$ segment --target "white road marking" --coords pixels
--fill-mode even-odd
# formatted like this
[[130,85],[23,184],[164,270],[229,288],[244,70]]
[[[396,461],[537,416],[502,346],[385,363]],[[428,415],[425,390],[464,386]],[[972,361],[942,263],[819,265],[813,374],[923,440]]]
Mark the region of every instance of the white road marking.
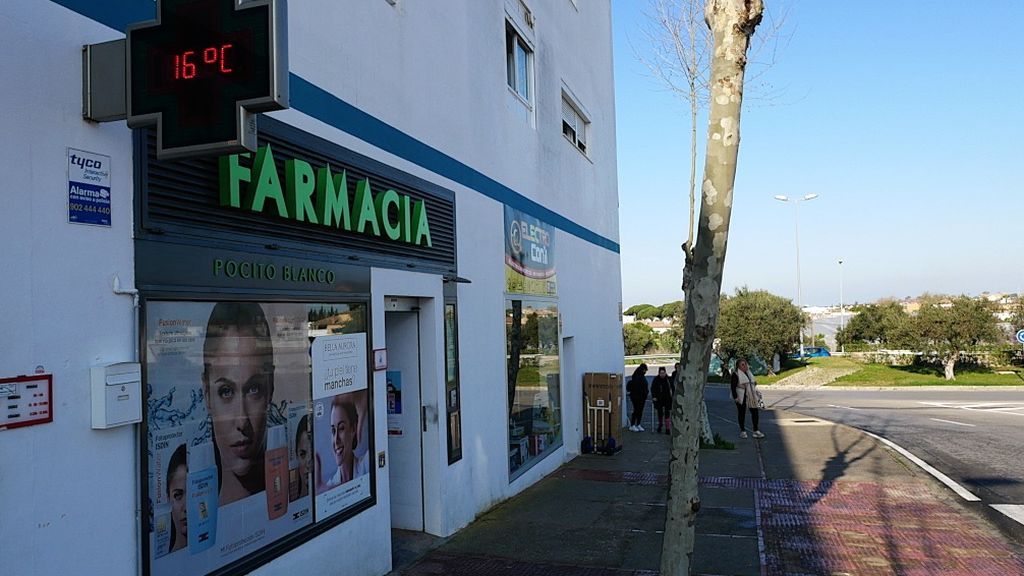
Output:
[[948,487],[967,501],[980,501],[981,499],[955,482],[947,476],[941,472],[903,448],[889,440],[865,430],[866,434],[875,438],[892,448],[916,464]]
[[929,402],[919,401],[918,404],[943,408],[985,412],[995,412],[1014,415],[1024,416],[1024,404],[1017,402],[968,403],[946,402]]
[[1024,524],[1024,505],[1014,505],[1002,504],[998,505],[994,504],[990,506],[1018,523]]
[[857,408],[856,408],[845,406],[836,405],[828,404],[827,406],[835,408],[845,409],[849,410],[858,411],[861,409]]
[[934,421],[952,424],[963,426],[971,427],[975,427],[977,425],[971,424],[958,422],[954,421],[935,418],[929,418]]

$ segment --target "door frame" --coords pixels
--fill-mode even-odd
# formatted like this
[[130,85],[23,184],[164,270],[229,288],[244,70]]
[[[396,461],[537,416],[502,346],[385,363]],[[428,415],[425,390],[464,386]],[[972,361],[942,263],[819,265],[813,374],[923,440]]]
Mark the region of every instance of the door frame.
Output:
[[[447,465],[447,440],[439,403],[444,395],[444,342],[443,319],[444,303],[443,282],[441,276],[393,269],[373,268],[371,273],[374,349],[386,348],[385,315],[387,310],[398,310],[389,298],[415,299],[419,308],[418,322],[419,334],[419,362],[421,401],[421,447],[424,533],[446,537],[450,522],[445,514],[446,506],[443,488]],[[386,379],[384,369],[374,374],[374,384],[380,392],[376,408],[379,414],[386,414]],[[380,418],[377,433],[382,447],[387,445],[386,418]],[[379,489],[389,490],[390,474],[381,474]],[[390,496],[378,499],[387,505],[390,519]]]
[[[418,299],[408,298],[385,297],[386,308],[385,313],[385,339],[387,343],[387,314],[407,314],[412,316],[416,332],[415,336],[416,358],[416,402],[414,406],[406,402],[406,398],[403,398],[403,411],[410,415],[414,415],[409,424],[415,423],[417,442],[416,452],[419,464],[419,478],[418,485],[420,493],[420,499],[419,522],[421,531],[425,531],[426,523],[426,499],[424,465],[425,460],[424,449],[424,435],[423,382],[422,377],[423,371],[420,309]],[[389,352],[389,365],[395,356]],[[403,393],[406,389],[407,384],[403,383]],[[392,466],[395,461],[393,454],[391,460]],[[390,449],[391,436],[388,440]]]

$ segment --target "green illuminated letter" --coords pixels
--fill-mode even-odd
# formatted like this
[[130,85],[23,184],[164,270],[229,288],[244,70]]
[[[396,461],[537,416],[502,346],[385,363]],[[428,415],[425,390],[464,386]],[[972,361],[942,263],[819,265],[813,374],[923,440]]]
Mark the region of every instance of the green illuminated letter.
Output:
[[412,232],[411,227],[411,202],[410,197],[406,195],[402,195],[401,200],[400,212],[402,223],[402,241],[408,243],[412,243],[411,236]]
[[377,219],[377,215],[374,209],[373,200],[369,179],[367,178],[357,183],[353,209],[358,211],[358,215],[356,229],[358,233],[365,233],[367,223],[371,224],[373,236],[380,236],[380,231]]
[[285,162],[286,173],[285,194],[287,205],[291,207],[293,218],[301,223],[307,220],[314,224],[319,223],[314,209],[312,197],[316,184],[314,177],[314,172],[310,164],[301,160],[292,159]]
[[221,206],[229,206],[235,208],[241,208],[241,182],[250,182],[251,174],[250,168],[239,165],[239,156],[249,158],[249,153],[223,156],[219,158],[219,198]]
[[380,194],[375,198],[376,211],[382,226],[387,237],[392,240],[398,240],[401,235],[401,214],[396,214],[399,218],[393,225],[390,216],[390,208],[393,204],[396,208],[396,213],[399,205],[399,194],[391,188]]
[[326,226],[340,227],[347,231],[351,231],[350,213],[348,201],[346,172],[343,170],[340,174],[332,176],[328,166],[317,170],[316,193],[317,212],[320,216],[320,222]]
[[416,229],[414,244],[418,245],[422,244],[421,239],[425,239],[425,246],[432,247],[425,203],[422,201],[417,201],[414,205],[412,218]]
[[253,170],[256,175],[255,180],[250,182],[249,187],[252,199],[251,211],[262,212],[267,198],[273,200],[277,207],[277,212],[280,217],[288,218],[287,207],[282,190],[270,146],[258,148]]

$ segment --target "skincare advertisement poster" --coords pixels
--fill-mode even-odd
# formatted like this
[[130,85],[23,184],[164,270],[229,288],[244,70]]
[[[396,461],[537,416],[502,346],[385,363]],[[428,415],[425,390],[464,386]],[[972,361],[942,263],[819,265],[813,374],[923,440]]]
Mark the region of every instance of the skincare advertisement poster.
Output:
[[[311,346],[320,325],[330,323],[334,330],[362,326],[363,311],[305,304],[240,302],[176,302],[151,300],[146,302],[146,332],[145,369],[147,424],[149,571],[154,576],[207,575],[313,523],[314,495],[313,453],[316,440],[313,411]],[[360,389],[365,407],[367,387],[365,352],[360,367],[343,365],[353,383],[345,389]],[[356,340],[365,348],[365,333],[326,337]]]
[[316,489],[316,521],[321,520],[344,510],[370,496],[369,460],[371,456],[368,403],[367,338],[365,333],[317,336],[312,343],[313,424],[315,445],[314,470]]

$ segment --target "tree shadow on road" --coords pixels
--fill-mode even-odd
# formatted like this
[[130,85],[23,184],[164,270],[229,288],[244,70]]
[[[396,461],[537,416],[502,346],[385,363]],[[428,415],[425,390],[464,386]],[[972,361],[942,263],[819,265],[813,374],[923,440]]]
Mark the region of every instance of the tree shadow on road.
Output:
[[[779,441],[762,443],[759,447],[767,480],[760,485],[755,498],[765,545],[765,572],[769,574],[883,574],[1024,573],[1024,563],[993,535],[990,527],[983,526],[919,469],[872,437],[850,427],[825,424],[812,414],[802,419],[769,410],[766,417]],[[884,433],[896,420],[896,416],[873,424],[873,428]]]

